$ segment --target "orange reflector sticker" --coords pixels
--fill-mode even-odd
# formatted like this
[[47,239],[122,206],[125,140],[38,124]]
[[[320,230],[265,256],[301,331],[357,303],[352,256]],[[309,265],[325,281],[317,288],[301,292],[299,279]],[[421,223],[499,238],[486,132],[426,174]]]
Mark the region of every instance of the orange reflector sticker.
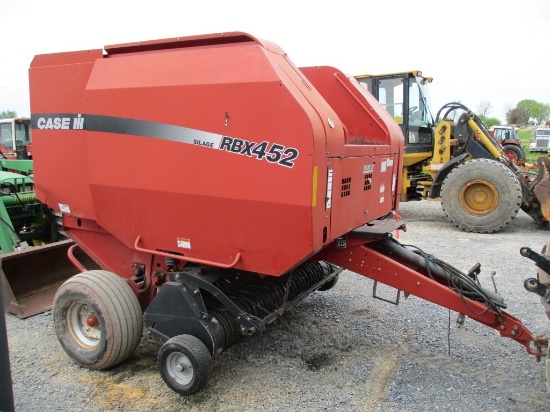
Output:
[[318,166],[314,166],[313,169],[312,193],[312,207],[315,207],[317,204],[317,200],[318,180]]

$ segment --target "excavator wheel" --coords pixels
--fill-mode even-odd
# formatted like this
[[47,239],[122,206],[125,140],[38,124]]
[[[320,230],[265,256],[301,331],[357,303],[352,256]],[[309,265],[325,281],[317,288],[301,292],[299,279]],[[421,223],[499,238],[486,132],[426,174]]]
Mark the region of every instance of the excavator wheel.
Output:
[[525,152],[522,147],[514,144],[507,144],[503,146],[503,154],[515,164],[519,166],[525,166],[526,156]]
[[441,203],[444,212],[451,222],[460,229],[467,232],[486,233],[491,233],[499,231],[506,227],[516,216],[521,206],[522,194],[521,186],[515,175],[504,165],[495,160],[485,159],[475,159],[459,165],[449,173],[443,182],[441,193]]

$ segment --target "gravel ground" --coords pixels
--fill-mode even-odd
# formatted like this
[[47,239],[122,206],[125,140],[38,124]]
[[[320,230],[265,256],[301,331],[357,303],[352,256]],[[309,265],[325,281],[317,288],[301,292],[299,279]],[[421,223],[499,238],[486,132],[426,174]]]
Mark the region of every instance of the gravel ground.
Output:
[[[135,354],[122,365],[107,371],[89,371],[74,364],[65,354],[56,340],[50,312],[23,320],[6,313],[16,411],[323,411],[500,411],[549,411],[550,398],[546,391],[544,362],[538,363],[516,342],[499,336],[491,329],[468,319],[462,329],[455,326],[456,313],[411,296],[396,306],[372,298],[372,280],[345,271],[336,286],[329,291],[314,293],[271,325],[264,334],[242,340],[215,359],[213,376],[206,390],[187,398],[180,397],[165,386],[156,368],[157,346],[143,340]],[[481,281],[487,288],[491,287],[490,270],[496,270],[497,288],[508,304],[508,312],[519,318],[533,332],[550,335],[550,324],[537,297],[523,290],[523,280],[536,274],[534,264],[519,255],[520,246],[528,246],[538,251],[548,238],[548,229],[541,229],[522,211],[505,232],[489,235],[464,233],[454,229],[444,216],[438,202],[423,201],[403,204],[400,211],[409,229],[400,235],[403,243],[415,245],[464,271],[479,261],[482,268]],[[391,299],[395,297],[395,291],[382,287],[381,294]]]

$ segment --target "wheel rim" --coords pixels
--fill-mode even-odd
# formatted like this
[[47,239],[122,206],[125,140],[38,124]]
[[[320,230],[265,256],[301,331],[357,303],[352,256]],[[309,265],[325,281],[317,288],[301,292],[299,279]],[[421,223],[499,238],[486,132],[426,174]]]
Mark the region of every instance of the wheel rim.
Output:
[[495,186],[486,180],[477,179],[469,182],[462,188],[459,194],[459,200],[461,207],[471,215],[480,216],[489,214],[495,210],[499,201],[499,195]]
[[174,379],[179,385],[188,385],[192,381],[194,374],[193,366],[189,358],[184,354],[180,352],[173,352],[168,355],[166,361],[166,367],[167,371],[173,380]]
[[67,313],[67,321],[71,334],[80,345],[85,347],[92,348],[98,346],[101,338],[101,330],[97,315],[91,306],[85,302],[79,301],[71,303]]
[[511,161],[515,164],[517,164],[518,160],[518,158],[517,153],[512,150],[504,150],[503,154]]

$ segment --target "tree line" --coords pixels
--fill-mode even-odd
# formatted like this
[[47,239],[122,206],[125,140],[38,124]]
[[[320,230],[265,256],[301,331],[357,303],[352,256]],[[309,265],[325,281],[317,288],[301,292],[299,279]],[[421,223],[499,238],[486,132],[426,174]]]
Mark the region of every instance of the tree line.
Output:
[[510,124],[528,124],[531,119],[532,119],[536,125],[542,124],[550,118],[550,105],[530,99],[519,101],[515,108],[509,109],[506,113],[506,121]]
[[[550,119],[550,105],[536,101],[532,99],[524,99],[517,103],[515,107],[510,107],[506,110],[505,117],[506,124],[524,125],[531,124],[539,125],[544,123]],[[501,124],[500,120],[496,118],[488,116],[492,108],[491,102],[483,101],[478,105],[476,113],[488,127]]]
[[17,116],[17,115],[16,111],[10,110],[3,110],[5,111],[0,111],[0,119],[5,119],[16,118]]

